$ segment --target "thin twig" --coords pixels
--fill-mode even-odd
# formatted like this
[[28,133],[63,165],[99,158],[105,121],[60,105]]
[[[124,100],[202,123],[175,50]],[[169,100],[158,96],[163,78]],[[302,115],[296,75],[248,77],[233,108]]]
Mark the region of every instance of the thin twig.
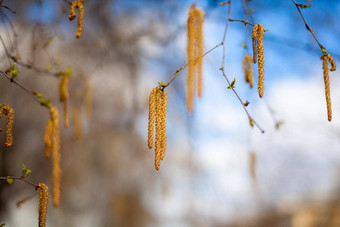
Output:
[[307,23],[298,5],[299,4],[294,1],[296,0],[292,0],[292,1],[295,5],[298,11],[304,22],[306,29],[310,32],[311,32],[312,35],[315,40],[318,44],[322,52],[325,53],[325,47],[322,45],[320,43],[316,37],[313,30],[310,27]]
[[14,177],[8,176],[6,177],[0,177],[0,180],[5,180],[10,179],[17,180],[21,180],[31,185],[36,188],[37,188],[37,185],[21,177]]
[[[188,66],[188,63],[185,64],[185,65],[177,69],[176,71],[173,75],[172,79],[167,83],[163,86],[163,90],[166,86],[167,88],[176,78],[180,72]],[[199,58],[202,58],[220,46],[224,44],[220,43],[218,44],[209,50],[207,51],[201,56],[195,59],[196,62]]]
[[265,132],[257,123],[249,113],[244,103],[236,91],[232,85],[231,87],[231,83],[226,74],[224,69],[225,57],[225,41],[229,23],[230,19],[231,11],[231,5],[232,1],[230,0],[229,2],[228,15],[228,19],[226,24],[223,38],[222,42],[223,48],[223,55],[221,67],[220,69],[224,78],[225,78],[229,86],[236,96],[240,102],[244,110],[247,115],[250,122],[251,124],[251,122],[263,133]]
[[2,71],[0,71],[0,73],[4,75],[8,80],[16,85],[22,89],[26,92],[30,94],[34,100],[38,102],[40,104],[42,104],[35,95],[34,95],[32,90],[30,90],[19,83],[11,78],[11,77],[4,72]]

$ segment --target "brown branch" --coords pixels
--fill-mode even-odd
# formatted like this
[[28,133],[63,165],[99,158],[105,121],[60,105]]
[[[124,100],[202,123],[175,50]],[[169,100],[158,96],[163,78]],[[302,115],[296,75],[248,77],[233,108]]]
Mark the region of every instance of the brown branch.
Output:
[[236,96],[237,98],[240,102],[244,110],[248,117],[250,124],[252,124],[252,123],[263,133],[265,132],[257,123],[254,119],[249,113],[244,102],[242,100],[236,91],[234,87],[235,86],[232,86],[230,81],[227,76],[224,69],[225,59],[225,42],[229,21],[232,21],[230,17],[231,13],[231,5],[232,1],[230,0],[229,2],[228,15],[228,19],[225,28],[225,30],[222,42],[223,48],[223,55],[221,67],[220,69],[224,78],[225,78],[229,86]]
[[312,35],[315,40],[319,46],[323,54],[326,55],[327,53],[324,46],[320,44],[320,43],[316,37],[314,32],[310,27],[306,21],[299,7],[298,3],[295,2],[295,0],[292,0],[292,1],[295,5],[299,13],[302,18],[306,28],[309,32],[311,32]]
[[36,188],[37,188],[37,185],[21,177],[14,177],[8,176],[6,177],[0,177],[0,180],[5,180],[10,179],[17,180],[21,180],[31,185]]

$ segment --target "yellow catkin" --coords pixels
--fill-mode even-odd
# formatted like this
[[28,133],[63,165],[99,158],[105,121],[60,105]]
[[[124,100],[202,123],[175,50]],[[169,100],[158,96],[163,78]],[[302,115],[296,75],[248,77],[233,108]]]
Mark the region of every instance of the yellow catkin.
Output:
[[51,105],[50,110],[50,114],[53,125],[52,134],[52,174],[53,178],[52,183],[52,201],[54,206],[59,206],[60,202],[61,179],[60,155],[60,121],[59,112],[57,108]]
[[166,134],[166,116],[167,100],[167,96],[166,92],[162,91],[161,92],[161,119],[161,129],[160,134],[161,132],[160,140],[161,138],[160,149],[160,159],[163,160],[165,156],[166,145],[167,141]]
[[77,4],[79,13],[78,22],[78,28],[76,34],[76,38],[80,38],[83,28],[83,22],[84,14],[84,10],[82,1],[78,1],[78,6]]
[[71,4],[70,15],[69,16],[69,20],[72,20],[76,18],[76,11],[77,1],[73,1]]
[[45,227],[46,225],[47,210],[48,198],[49,197],[48,192],[48,187],[43,183],[39,183],[36,188],[37,191],[39,195],[39,206],[38,210],[39,214],[39,227]]
[[46,158],[50,158],[50,155],[52,147],[52,136],[53,124],[51,119],[49,119],[46,125],[45,131],[44,138],[45,149],[44,154]]
[[336,66],[335,62],[333,58],[330,54],[327,54],[327,56],[328,60],[331,65],[331,67],[330,71],[336,71]]
[[257,23],[255,26],[254,24],[254,28],[253,26],[251,37],[252,37],[253,55],[253,63],[256,63],[257,61],[257,44],[258,30],[258,26],[259,26]]
[[73,108],[73,122],[74,132],[77,140],[82,140],[83,136],[83,127],[81,119],[81,111],[79,106],[77,105],[76,104]]
[[200,97],[202,96],[203,76],[203,55],[204,47],[203,34],[203,30],[204,14],[202,10],[198,9],[196,9],[197,21],[197,32],[196,37],[197,35],[196,43],[198,51],[196,58],[198,58],[197,66],[198,74],[198,97]]
[[254,183],[256,183],[256,154],[252,151],[253,152],[249,152],[249,169],[250,175]]
[[13,134],[12,136],[13,131],[14,113],[14,111],[11,106],[7,105],[2,105],[1,108],[0,118],[2,118],[3,115],[5,115],[7,116],[6,129],[6,140],[5,145],[6,147],[10,147],[13,143]]
[[150,150],[153,146],[154,135],[155,121],[156,102],[156,94],[159,88],[155,87],[157,88],[153,88],[150,94],[149,99],[149,111],[148,128],[148,146]]
[[187,23],[187,50],[188,66],[187,83],[187,87],[186,104],[188,112],[192,113],[194,109],[195,86],[197,86],[197,93],[200,98],[202,94],[202,88],[203,80],[202,71],[203,59],[202,59],[204,47],[203,36],[203,29],[204,15],[203,11],[199,9],[192,5],[189,10],[189,13]]
[[324,80],[325,88],[325,93],[327,108],[328,121],[331,121],[332,117],[331,101],[330,94],[330,87],[329,76],[328,63],[329,59],[328,55],[324,55],[323,57],[322,55],[320,59],[323,60],[323,64],[322,64]]
[[163,127],[162,120],[163,119],[162,112],[162,92],[160,88],[158,86],[156,94],[156,102],[155,125],[155,166],[156,170],[159,170],[160,166],[161,157],[161,153],[162,133],[162,125]]
[[89,78],[85,78],[85,88],[84,99],[84,103],[86,110],[86,114],[87,118],[90,118],[92,115],[92,92],[93,94],[91,82]]
[[78,18],[78,28],[76,34],[76,38],[80,38],[83,28],[84,9],[83,4],[83,0],[76,0],[71,3],[71,7],[70,11],[69,20],[72,20],[76,18],[76,8],[78,8],[79,15]]
[[264,48],[263,44],[264,30],[263,26],[259,24],[258,27],[258,36],[257,43],[258,61],[258,87],[259,97],[261,98],[263,97],[264,87]]
[[252,89],[253,85],[253,74],[252,57],[249,55],[245,55],[243,59],[243,69],[245,77],[246,82],[249,83],[249,84]]
[[187,49],[188,67],[187,82],[187,92],[186,101],[187,111],[191,113],[193,112],[194,104],[194,86],[195,66],[195,18],[194,7],[190,7],[189,14],[187,22],[187,34],[188,38]]
[[69,126],[68,115],[68,111],[69,93],[68,87],[69,81],[69,76],[65,73],[64,73],[59,83],[59,99],[62,103],[63,101],[64,109],[63,107],[64,117],[64,126],[67,127]]

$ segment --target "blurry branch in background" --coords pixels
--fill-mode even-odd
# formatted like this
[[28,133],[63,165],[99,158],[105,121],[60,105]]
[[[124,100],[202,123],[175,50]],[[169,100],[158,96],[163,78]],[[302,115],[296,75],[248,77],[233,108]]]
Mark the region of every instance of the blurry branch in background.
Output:
[[328,121],[332,121],[332,110],[331,106],[330,89],[329,75],[328,68],[328,63],[330,63],[331,67],[330,71],[336,71],[336,65],[331,55],[327,53],[326,48],[322,45],[321,44],[316,37],[314,32],[312,28],[308,25],[300,9],[301,8],[302,9],[311,7],[311,5],[303,4],[296,3],[295,0],[291,0],[295,5],[300,15],[301,16],[306,28],[312,35],[315,40],[319,46],[321,50],[323,55],[319,58],[323,61],[322,67],[323,69],[323,73],[325,88],[325,95],[326,99],[327,111]]

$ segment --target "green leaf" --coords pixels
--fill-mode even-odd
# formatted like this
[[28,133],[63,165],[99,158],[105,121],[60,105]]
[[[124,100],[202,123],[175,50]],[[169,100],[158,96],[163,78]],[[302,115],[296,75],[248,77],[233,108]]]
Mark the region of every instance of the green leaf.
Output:
[[230,3],[230,1],[224,1],[226,2],[222,2],[221,1],[220,6],[222,6],[226,5]]
[[17,70],[11,70],[10,72],[10,76],[13,81],[18,75],[18,72],[20,71]]
[[234,88],[234,85],[236,81],[236,78],[234,78],[234,79],[230,84],[228,87],[228,89],[230,89]]
[[69,67],[67,67],[65,72],[67,76],[71,76],[73,73],[72,69]]
[[248,49],[247,43],[246,45],[244,42],[241,42],[242,47],[246,49]]
[[249,105],[249,101],[247,100],[244,104],[244,106],[248,106]]
[[297,3],[296,5],[301,8],[303,9],[305,8],[309,8],[313,5],[312,4],[308,5],[309,4],[303,4]]
[[1,222],[0,227],[4,227],[6,224],[7,223],[2,223]]
[[159,87],[165,87],[166,85],[166,83],[162,82],[158,82]]
[[254,123],[252,119],[250,117],[249,119],[249,123],[252,128],[254,127]]
[[6,180],[8,184],[12,184],[13,183],[13,179],[11,178],[7,178]]
[[25,165],[26,164],[22,164],[22,176],[20,177],[25,178],[30,174],[28,173],[31,173],[31,170],[27,169]]

